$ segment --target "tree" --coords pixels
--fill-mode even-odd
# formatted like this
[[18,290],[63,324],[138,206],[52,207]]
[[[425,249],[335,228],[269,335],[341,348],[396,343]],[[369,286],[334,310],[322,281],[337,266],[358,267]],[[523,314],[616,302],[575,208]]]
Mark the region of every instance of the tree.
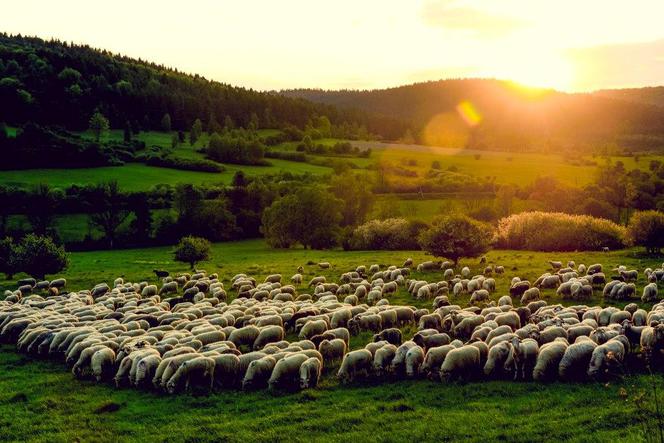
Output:
[[13,275],[18,272],[18,264],[16,258],[16,250],[17,246],[11,237],[0,239],[0,272],[4,273],[9,281],[13,279]]
[[208,260],[210,256],[210,243],[208,240],[201,238],[192,236],[188,236],[182,238],[174,250],[174,257],[176,261],[188,263],[193,271],[196,264],[201,261]]
[[110,125],[108,119],[102,114],[97,110],[91,117],[89,121],[89,128],[95,136],[95,141],[99,142],[102,135],[106,133],[109,129]]
[[137,193],[129,196],[129,206],[134,214],[134,218],[130,225],[130,233],[135,242],[142,244],[146,243],[150,238],[152,227],[152,213],[151,213],[148,199],[146,193]]
[[34,233],[38,235],[45,235],[50,234],[55,220],[55,211],[59,198],[58,193],[45,183],[40,183],[33,187],[31,203],[26,208],[26,214]]
[[298,242],[306,248],[323,249],[335,246],[339,241],[341,214],[339,209],[344,203],[319,187],[307,187],[285,196],[273,202],[271,206],[265,209],[262,220],[263,224],[262,230],[269,245],[276,247],[287,248]]
[[231,184],[234,187],[245,187],[248,185],[248,181],[246,175],[243,170],[238,170],[234,175]]
[[211,112],[209,116],[207,127],[207,131],[210,136],[215,133],[221,132],[222,128],[220,124],[218,122],[214,113],[215,112]]
[[178,147],[180,141],[178,135],[179,134],[174,133],[171,138],[171,147],[174,149]]
[[192,223],[195,215],[197,214],[202,206],[203,200],[203,194],[198,188],[191,184],[178,184],[176,187],[174,197],[173,199],[174,207],[178,215],[178,223],[184,226]]
[[259,119],[257,114],[255,113],[251,113],[250,120],[248,125],[248,129],[251,131],[255,131],[259,129]]
[[235,128],[235,124],[232,118],[228,115],[226,115],[224,121],[224,130],[229,131]]
[[202,128],[202,124],[201,120],[197,118],[194,122],[190,130],[189,141],[190,139],[190,145],[192,146],[195,144],[202,134],[203,130]]
[[645,247],[648,253],[659,253],[664,244],[664,213],[651,210],[637,212],[633,215],[628,225],[628,234],[635,245],[641,246]]
[[436,257],[441,257],[453,260],[456,265],[461,257],[476,257],[486,252],[489,248],[492,237],[492,230],[490,226],[460,214],[456,214],[435,219],[430,228],[422,232],[419,237],[419,243],[423,250],[430,253]]
[[130,213],[126,204],[126,197],[121,192],[117,181],[113,180],[106,183],[102,183],[98,185],[93,193],[90,204],[93,212],[89,218],[90,223],[100,229],[104,234],[110,248],[114,248],[114,243],[118,229]]
[[170,116],[167,112],[162,118],[160,124],[162,131],[166,132],[170,132],[171,130],[171,118]]
[[371,181],[367,174],[355,174],[349,171],[347,171],[339,175],[333,176],[330,185],[330,189],[335,196],[344,202],[342,210],[342,226],[358,225],[364,222],[373,205],[374,199],[372,192],[370,190]]
[[125,122],[124,131],[124,142],[126,143],[130,143],[132,139],[132,131],[130,122],[128,120]]
[[51,238],[44,236],[40,236],[33,234],[27,234],[21,241],[15,249],[15,258],[18,270],[26,273],[37,279],[43,280],[46,274],[54,274],[60,272],[68,267],[69,263],[69,258],[63,247],[55,244]]

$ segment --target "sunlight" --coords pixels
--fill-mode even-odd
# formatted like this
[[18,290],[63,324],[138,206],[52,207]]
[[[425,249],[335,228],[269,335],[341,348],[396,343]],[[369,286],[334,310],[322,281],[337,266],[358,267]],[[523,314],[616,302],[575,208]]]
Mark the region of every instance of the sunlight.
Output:
[[553,55],[548,56],[542,55],[533,57],[517,57],[513,60],[509,60],[505,66],[505,73],[504,78],[509,78],[516,82],[525,86],[543,88],[550,88],[563,91],[568,91],[572,88],[574,81],[574,69],[571,62],[561,56]]

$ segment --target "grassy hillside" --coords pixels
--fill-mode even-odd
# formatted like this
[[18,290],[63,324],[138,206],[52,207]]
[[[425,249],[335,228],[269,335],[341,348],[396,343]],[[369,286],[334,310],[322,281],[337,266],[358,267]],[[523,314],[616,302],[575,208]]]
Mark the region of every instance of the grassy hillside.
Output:
[[[181,441],[282,441],[287,434],[289,441],[334,441],[353,439],[361,441],[421,441],[455,439],[470,441],[541,441],[545,440],[598,441],[641,441],[645,433],[654,433],[652,382],[662,392],[662,376],[631,375],[607,384],[482,382],[465,384],[443,384],[426,380],[377,383],[359,382],[350,386],[340,386],[328,370],[319,389],[279,396],[265,391],[252,392],[226,391],[205,397],[188,395],[170,396],[75,380],[60,362],[41,361],[17,354],[7,345],[0,347],[0,426],[4,440],[57,441],[171,441],[176,434]],[[259,278],[278,271],[288,277],[304,264],[306,277],[322,274],[337,280],[339,274],[360,264],[399,264],[410,255],[416,262],[430,258],[420,252],[273,250],[261,240],[213,244],[212,259],[199,267],[219,272],[225,281],[236,272],[247,272]],[[82,288],[123,275],[125,279],[157,281],[151,269],[158,268],[173,272],[186,271],[186,266],[173,262],[169,247],[159,248],[73,253],[71,267],[65,274],[70,289]],[[499,278],[496,296],[506,293],[509,278],[515,275],[532,279],[546,270],[548,259],[569,260],[587,264],[599,262],[609,268],[620,263],[639,269],[661,263],[662,258],[642,258],[636,250],[595,253],[550,254],[501,250],[488,253],[489,262],[506,265],[506,274]],[[390,300],[429,308],[431,301],[416,301],[402,290]],[[368,332],[351,339],[351,348],[358,348],[371,339]],[[313,263],[324,260],[332,262],[333,270],[321,271]],[[477,260],[465,260],[460,265],[470,265],[475,273],[481,269]],[[432,280],[442,275],[438,272],[414,275]],[[544,296],[551,302],[560,301],[548,290]],[[12,282],[0,281],[0,290],[12,286]],[[603,303],[597,296],[587,303]]]

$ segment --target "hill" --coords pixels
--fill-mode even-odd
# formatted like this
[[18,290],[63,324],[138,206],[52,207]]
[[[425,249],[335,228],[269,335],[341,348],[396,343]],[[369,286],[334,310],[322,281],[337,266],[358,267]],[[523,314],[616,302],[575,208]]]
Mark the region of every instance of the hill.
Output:
[[600,97],[604,97],[639,103],[664,107],[664,86],[657,86],[653,87],[599,90],[593,94]]
[[[352,90],[327,91],[321,90],[294,90],[282,91],[282,96],[301,98],[344,108],[353,108],[407,121],[416,140],[427,144],[514,151],[531,151],[592,150],[599,153],[609,147],[629,150],[664,149],[664,109],[653,104],[659,100],[627,99],[619,94],[568,94],[551,90],[527,88],[506,81],[487,79],[457,79],[426,82],[386,89],[366,91]],[[649,96],[649,91],[642,91],[643,96]]]
[[207,128],[228,124],[246,127],[255,119],[262,128],[277,128],[292,125],[302,128],[314,117],[324,115],[334,124],[350,127],[366,126],[370,132],[388,137],[395,128],[395,122],[389,119],[373,117],[364,112],[352,110],[339,110],[333,106],[227,85],[139,59],[134,59],[89,47],[55,40],[47,41],[38,38],[17,36],[0,33],[0,102],[4,104],[0,109],[0,120],[17,127],[28,121],[46,125],[59,125],[71,130],[87,129],[89,118],[97,108],[110,120],[111,127],[123,128],[128,121],[134,130],[161,129],[163,116],[169,113],[172,129],[188,131],[195,119],[200,118]]

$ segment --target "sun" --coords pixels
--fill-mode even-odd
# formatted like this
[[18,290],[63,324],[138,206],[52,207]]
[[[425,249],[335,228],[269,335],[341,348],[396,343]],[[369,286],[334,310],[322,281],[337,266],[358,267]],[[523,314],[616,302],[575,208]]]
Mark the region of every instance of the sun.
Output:
[[517,58],[509,63],[505,68],[505,77],[525,86],[543,88],[549,88],[564,91],[569,91],[572,89],[574,80],[574,71],[573,66],[570,61],[560,56],[550,56],[543,55],[536,56]]

